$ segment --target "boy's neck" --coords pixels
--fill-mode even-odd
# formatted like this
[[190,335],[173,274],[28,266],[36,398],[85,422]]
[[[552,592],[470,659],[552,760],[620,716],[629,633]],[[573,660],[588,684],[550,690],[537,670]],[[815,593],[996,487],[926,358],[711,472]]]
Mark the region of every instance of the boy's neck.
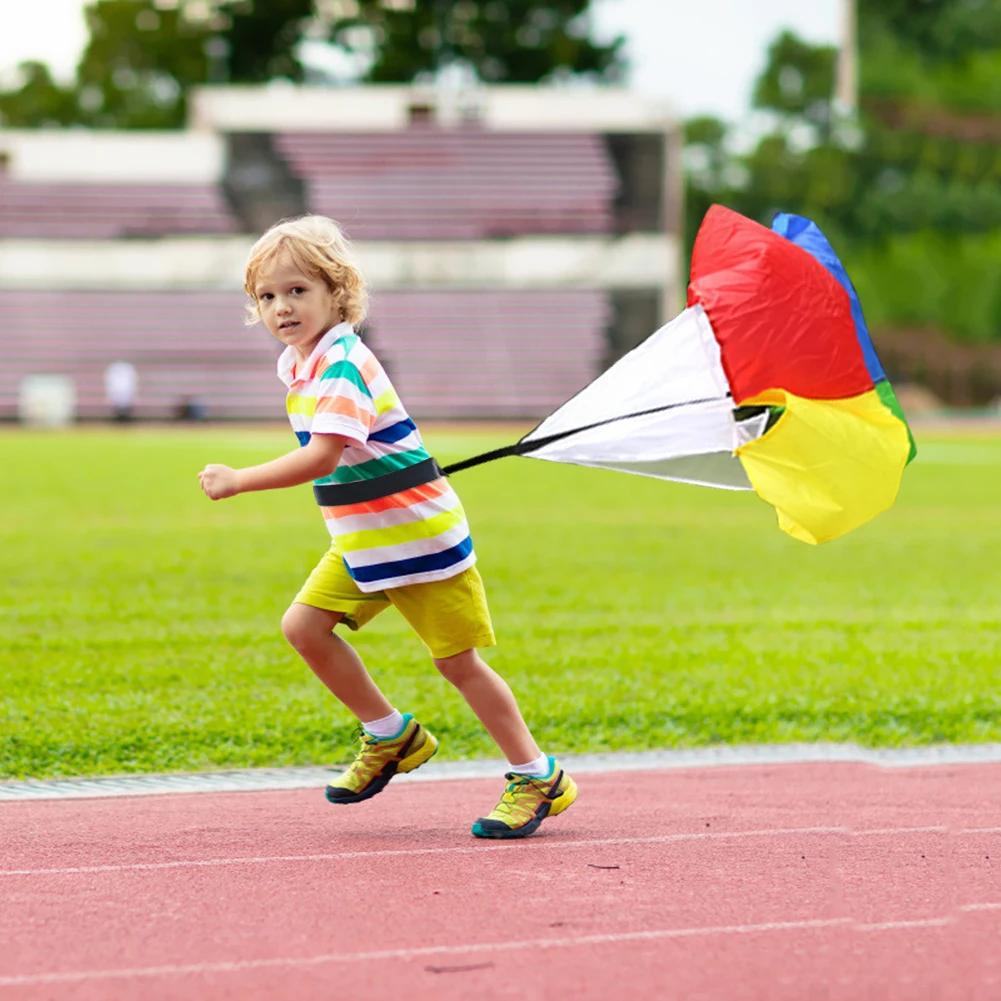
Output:
[[299,367],[307,362],[312,355],[316,348],[331,331],[347,321],[341,320],[337,320],[321,333],[311,345],[304,355],[298,347],[293,347],[296,359],[293,368],[293,374],[297,374]]

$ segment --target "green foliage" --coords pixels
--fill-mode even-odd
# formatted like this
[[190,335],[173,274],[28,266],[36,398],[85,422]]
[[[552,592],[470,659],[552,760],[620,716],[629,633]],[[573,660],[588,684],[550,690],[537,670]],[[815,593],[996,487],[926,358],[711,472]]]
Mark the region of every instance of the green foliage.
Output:
[[[829,546],[810,548],[778,532],[774,512],[754,497],[524,459],[506,459],[459,474],[456,483],[471,521],[500,644],[487,658],[511,682],[542,745],[557,752],[656,748],[736,741],[854,740],[874,745],[1001,740],[1001,582],[995,568],[1001,533],[996,501],[1001,485],[1001,440],[931,441],[919,434],[920,460],[909,467],[897,505],[874,522]],[[197,489],[196,471],[208,460],[257,463],[295,444],[288,431],[207,429],[178,431],[139,429],[0,434],[0,464],[16,489],[0,493],[0,775],[19,777],[335,762],[349,752],[353,723],[281,639],[278,623],[284,608],[327,544],[308,486],[211,503]],[[423,649],[399,616],[389,611],[351,638],[397,706],[417,713],[441,737],[444,757],[495,757],[497,752],[461,699],[434,671]],[[428,442],[443,461],[506,444],[516,435],[431,433]]]
[[836,50],[827,46],[812,46],[784,31],[769,48],[765,67],[755,86],[754,106],[772,114],[772,128],[763,134],[748,152],[733,152],[730,126],[713,118],[698,118],[686,125],[686,150],[689,182],[686,193],[689,247],[708,206],[719,201],[768,226],[778,211],[790,211],[809,216],[836,233],[851,229],[851,218],[858,198],[857,172],[853,154],[834,133],[832,111]]
[[752,102],[754,107],[776,111],[781,115],[799,118],[817,127],[821,136],[826,140],[829,136],[831,124],[831,101],[834,88],[837,50],[829,46],[814,46],[803,42],[790,32],[784,30],[769,48],[766,68],[755,84]]
[[304,80],[305,72],[297,52],[298,46],[315,16],[314,0],[253,0],[232,3],[226,13],[223,30],[217,35],[223,42],[217,49],[220,59],[225,60],[225,69],[220,71],[216,81],[237,84],[259,83],[278,78],[298,82]]
[[906,101],[917,108],[932,109],[939,106],[966,113],[997,112],[1001,107],[1001,46],[967,50],[956,59],[931,59],[903,37],[893,34],[885,24],[873,24],[863,33],[860,66],[860,89],[865,103],[871,108],[879,100]]
[[865,48],[874,36],[891,35],[904,47],[930,62],[963,60],[978,50],[989,51],[1001,48],[1001,5],[995,0],[858,0],[859,37]]
[[0,110],[5,124],[26,127],[72,124],[103,128],[180,128],[185,122],[188,90],[194,85],[214,82],[257,83],[281,76],[298,81],[304,74],[295,52],[302,32],[302,21],[311,14],[311,0],[268,0],[264,3],[239,0],[210,4],[193,0],[165,3],[161,0],[95,0],[85,10],[89,39],[70,87],[53,85],[45,67],[22,66],[26,84],[0,95]]
[[347,52],[372,52],[374,59],[366,80],[408,82],[458,62],[486,81],[527,82],[578,75],[605,80],[617,79],[623,71],[622,38],[603,46],[589,38],[588,0],[513,0],[388,3],[380,0],[175,0],[95,0],[86,9],[89,38],[72,86],[55,85],[45,67],[31,63],[22,67],[23,82],[0,96],[0,113],[5,124],[27,127],[76,124],[106,128],[180,128],[186,120],[188,91],[197,84],[257,84],[279,78],[301,83],[308,76],[299,48],[304,40],[327,41]]
[[708,206],[717,200],[769,226],[777,211],[790,211],[816,220],[849,266],[872,326],[936,326],[958,338],[980,340],[1001,338],[1001,316],[995,278],[1001,205],[1001,0],[870,0],[858,4],[862,116],[855,122],[830,118],[834,85],[834,50],[808,45],[785,32],[773,43],[754,94],[756,106],[773,113],[773,125],[748,149],[736,153],[731,132],[724,124],[698,120],[687,130],[690,184],[687,201],[690,242]]
[[90,38],[77,70],[76,90],[81,124],[107,128],[170,128],[183,126],[186,107],[184,90],[190,83],[205,81],[208,71],[207,44],[210,38],[208,26],[188,19],[182,6],[160,10],[153,0],[100,0],[85,9]]
[[55,83],[46,65],[36,62],[25,62],[20,67],[21,81],[10,91],[0,93],[0,120],[9,127],[20,128],[65,126],[74,123],[79,115],[74,92]]
[[604,46],[590,39],[587,11],[591,0],[447,0],[388,4],[380,0],[357,0],[357,14],[334,25],[334,39],[349,52],[360,47],[354,40],[359,28],[363,29],[362,38],[375,37],[377,55],[365,79],[378,82],[408,82],[422,76],[430,77],[449,64],[462,64],[486,82],[529,83],[571,75],[590,76],[607,81],[620,78],[624,67],[620,50],[625,41],[620,38]]
[[893,236],[875,245],[857,244],[844,255],[844,261],[864,305],[867,322],[874,329],[899,327],[932,328],[949,332],[957,339],[983,342],[996,340],[1001,329],[1001,230],[983,234],[950,234],[932,230]]
[[260,83],[280,76],[298,82],[304,74],[296,52],[306,21],[312,14],[312,0],[235,0],[210,4],[189,0],[170,5],[158,0],[97,0],[85,9],[89,39],[80,63],[72,92],[76,108],[75,123],[108,128],[172,128],[184,125],[188,89],[203,83]]

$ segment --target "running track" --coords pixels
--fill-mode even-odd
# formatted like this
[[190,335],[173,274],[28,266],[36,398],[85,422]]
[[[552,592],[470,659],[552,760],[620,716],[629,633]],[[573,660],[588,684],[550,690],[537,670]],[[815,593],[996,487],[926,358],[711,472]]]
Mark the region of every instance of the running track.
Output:
[[176,999],[419,1001],[462,999],[684,999],[688,1001],[998,1001],[1001,997],[1001,764],[892,769],[854,763],[810,763],[579,775],[580,800],[524,843],[477,842],[467,834],[470,820],[493,805],[500,782],[480,779],[394,785],[365,805],[331,808],[317,789],[0,803],[0,1001]]

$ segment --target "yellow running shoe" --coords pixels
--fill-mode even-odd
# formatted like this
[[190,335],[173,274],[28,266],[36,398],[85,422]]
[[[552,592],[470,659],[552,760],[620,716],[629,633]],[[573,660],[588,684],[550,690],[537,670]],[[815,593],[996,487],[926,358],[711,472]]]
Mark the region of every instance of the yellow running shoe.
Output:
[[548,776],[540,778],[513,773],[506,774],[508,783],[499,803],[487,817],[478,819],[473,825],[472,834],[477,837],[498,839],[521,838],[532,834],[546,817],[561,813],[575,801],[578,791],[576,784],[553,757],[549,757],[551,768]]
[[412,771],[431,758],[438,749],[438,741],[409,714],[405,714],[403,730],[393,738],[379,738],[362,731],[361,747],[349,768],[326,786],[326,797],[331,803],[344,804],[361,802],[379,793],[395,774]]

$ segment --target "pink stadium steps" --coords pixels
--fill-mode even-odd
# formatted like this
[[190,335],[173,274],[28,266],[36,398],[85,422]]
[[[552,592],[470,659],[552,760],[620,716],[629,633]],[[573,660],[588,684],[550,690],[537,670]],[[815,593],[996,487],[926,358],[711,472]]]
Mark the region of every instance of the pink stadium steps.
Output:
[[[15,292],[5,292],[6,316],[0,331],[0,419],[16,418],[20,380],[31,374],[66,374],[75,380],[79,416],[90,419],[109,416],[102,380],[106,366],[117,358],[133,362],[139,372],[138,418],[171,419],[185,398],[198,397],[207,407],[211,419],[284,419],[283,390],[274,372],[279,346],[261,326],[245,327],[242,295],[226,292]],[[368,339],[383,360],[408,408],[417,418],[539,418],[570,397],[598,373],[605,350],[604,332],[610,308],[606,294],[593,290],[509,292],[462,291],[383,292],[375,297]]]
[[394,292],[375,297],[370,321],[373,344],[384,361],[405,402],[416,415],[432,417],[540,417],[576,393],[599,372],[606,349],[604,331],[610,319],[607,294],[594,290],[542,291],[506,291]]
[[0,179],[0,238],[83,238],[98,239],[185,234],[226,234],[238,232],[241,228],[231,213],[220,190],[212,185],[120,185],[29,183]]
[[607,234],[613,231],[613,203],[619,182],[601,136],[585,134],[551,135],[415,129],[407,132],[378,134],[285,133],[275,137],[276,148],[288,161],[293,171],[306,181],[309,209],[337,218],[356,239],[476,239],[544,233],[563,234]]
[[283,417],[281,394],[275,395],[274,363],[279,347],[262,327],[247,328],[242,321],[242,297],[236,292],[56,292],[41,295],[31,292],[7,292],[12,311],[0,334],[0,417],[15,417],[20,380],[27,374],[58,374],[71,376],[76,384],[78,414],[85,418],[102,418],[110,413],[104,395],[104,370],[111,361],[122,359],[134,363],[139,373],[138,417],[171,418],[186,397],[198,397],[208,406],[211,417]]

